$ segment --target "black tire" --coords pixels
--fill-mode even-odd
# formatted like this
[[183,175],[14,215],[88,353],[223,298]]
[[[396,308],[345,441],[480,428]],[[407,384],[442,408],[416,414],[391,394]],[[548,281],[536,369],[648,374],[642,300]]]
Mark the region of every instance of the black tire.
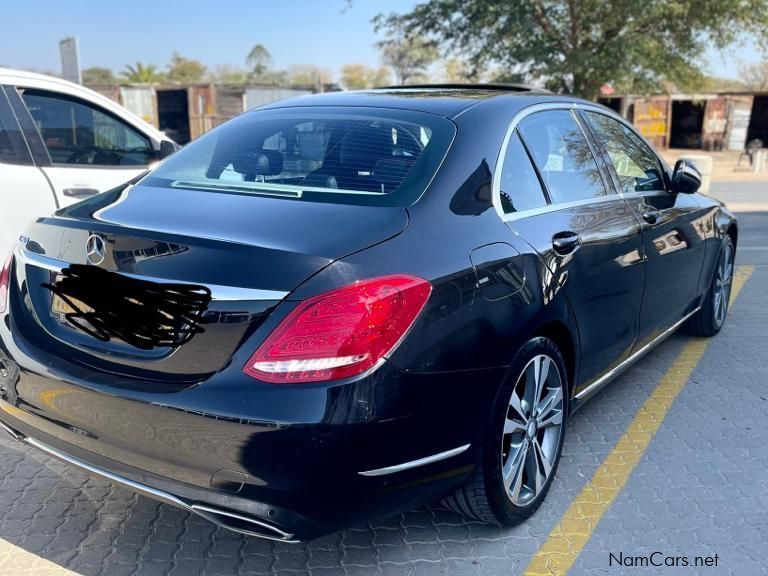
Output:
[[[454,511],[484,522],[506,526],[514,526],[526,520],[536,511],[546,496],[557,469],[561,454],[568,414],[569,400],[567,374],[561,353],[552,341],[541,336],[527,340],[516,355],[495,400],[489,423],[485,432],[479,462],[467,483],[442,502]],[[551,359],[549,370],[557,369],[562,400],[560,411],[561,423],[557,440],[545,435],[550,433],[551,427],[535,428],[533,433],[537,446],[533,446],[530,430],[504,433],[509,414],[514,412],[510,405],[513,392],[517,393],[526,382],[530,364],[543,357]],[[527,501],[522,498],[524,486],[518,489],[519,498],[516,504],[504,484],[503,461],[512,457],[513,445],[508,443],[523,433],[533,453],[532,458],[539,462],[538,455],[543,453],[544,442],[548,442],[548,450],[554,453],[549,474],[539,490],[535,494],[532,490]],[[521,458],[525,470],[520,472],[520,477],[531,480],[525,453]],[[554,397],[556,386],[546,387],[550,398]],[[548,374],[544,384],[555,381],[553,375]],[[556,414],[551,408],[547,414]],[[541,398],[545,398],[542,387]]]
[[[684,324],[684,331],[695,336],[708,337],[716,335],[722,328],[725,322],[727,315],[733,276],[735,252],[734,245],[730,237],[727,234],[721,245],[720,251],[714,274],[699,311]],[[718,291],[722,292],[718,299]]]

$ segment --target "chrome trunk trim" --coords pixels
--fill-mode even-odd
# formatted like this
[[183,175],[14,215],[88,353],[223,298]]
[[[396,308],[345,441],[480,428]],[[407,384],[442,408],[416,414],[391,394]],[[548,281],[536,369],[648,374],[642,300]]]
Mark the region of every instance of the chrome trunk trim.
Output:
[[[198,284],[208,288],[211,292],[212,301],[248,301],[283,300],[289,292],[246,288],[192,282],[188,284]],[[19,262],[56,273],[60,273],[64,268],[68,267],[70,263],[31,252],[23,247],[16,250],[15,255]],[[171,280],[145,276],[129,273],[115,271],[116,273],[129,278],[161,284],[178,283],[188,283],[181,280]]]

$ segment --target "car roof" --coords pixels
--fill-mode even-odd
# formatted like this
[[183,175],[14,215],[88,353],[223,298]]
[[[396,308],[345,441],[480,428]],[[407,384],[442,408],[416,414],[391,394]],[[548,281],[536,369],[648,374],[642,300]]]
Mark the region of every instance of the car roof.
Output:
[[145,134],[150,135],[159,141],[167,138],[162,132],[117,102],[85,86],[71,82],[59,77],[22,70],[0,67],[0,83],[23,86],[29,83],[28,87],[49,90],[80,97],[100,106],[131,124]]
[[354,91],[337,92],[306,95],[270,103],[258,109],[322,106],[388,108],[431,113],[451,119],[468,110],[489,100],[503,98],[520,108],[539,102],[549,101],[570,102],[584,102],[580,99],[555,95],[549,92],[519,85],[474,85],[447,84],[437,85],[403,86]]
[[37,80],[49,82],[55,84],[59,84],[72,87],[81,87],[81,86],[59,77],[24,70],[2,67],[0,67],[0,78],[12,79],[17,80],[21,79],[28,80]]

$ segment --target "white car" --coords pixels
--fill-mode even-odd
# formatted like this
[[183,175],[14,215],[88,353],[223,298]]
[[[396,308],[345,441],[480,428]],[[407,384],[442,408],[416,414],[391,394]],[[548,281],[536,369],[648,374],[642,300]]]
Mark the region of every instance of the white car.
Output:
[[58,78],[0,67],[0,264],[29,221],[50,214],[57,209],[118,186],[145,171],[149,165],[174,152],[179,147],[159,131],[110,99],[84,87]]

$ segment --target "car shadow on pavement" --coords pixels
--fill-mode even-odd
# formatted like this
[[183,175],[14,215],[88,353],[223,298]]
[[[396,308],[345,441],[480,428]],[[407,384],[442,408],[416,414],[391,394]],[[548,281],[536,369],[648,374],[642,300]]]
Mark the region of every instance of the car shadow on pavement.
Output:
[[0,540],[12,545],[0,548],[0,567],[7,559],[2,554],[30,554],[52,563],[43,574],[122,575],[294,574],[330,575],[341,574],[520,574],[570,503],[606,456],[683,345],[685,338],[673,336],[577,412],[570,421],[560,467],[548,497],[535,516],[521,526],[505,529],[472,521],[438,506],[425,507],[384,521],[340,531],[310,542],[290,545],[234,534],[190,513],[133,493],[86,474],[9,439],[0,439]]

